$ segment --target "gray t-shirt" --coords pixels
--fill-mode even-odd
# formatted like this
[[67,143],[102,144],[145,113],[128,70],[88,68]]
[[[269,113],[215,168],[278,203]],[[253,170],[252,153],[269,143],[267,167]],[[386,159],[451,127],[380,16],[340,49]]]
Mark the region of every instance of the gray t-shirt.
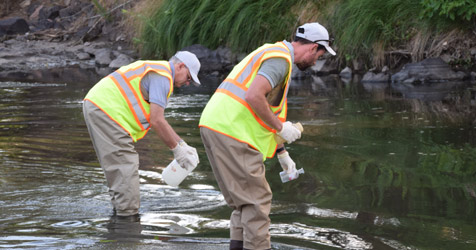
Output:
[[274,88],[279,84],[283,83],[289,70],[288,62],[283,58],[272,58],[265,60],[260,67],[260,68],[257,74],[260,75],[264,76],[268,80],[271,85],[272,88]]
[[[284,83],[289,70],[289,65],[287,61],[283,58],[271,58],[264,61],[261,66],[257,74],[261,75],[268,79],[270,83],[272,88],[274,88],[278,85]],[[294,48],[290,43],[283,39],[283,43],[287,46],[290,51],[292,62],[294,62]]]
[[[144,99],[145,99],[151,103],[155,103],[165,109],[168,103],[167,96],[170,90],[170,83],[168,78],[164,76],[158,74],[152,71],[150,71],[142,78],[141,83],[141,91],[143,95]],[[174,78],[174,68],[172,67],[172,75]]]
[[[282,58],[271,58],[264,61],[261,65],[259,69],[257,74],[261,75],[266,78],[269,82],[272,88],[271,92],[267,96],[268,103],[274,106],[278,106],[280,102],[284,93],[284,88],[275,88],[279,85],[283,85],[289,72],[289,64],[286,59]],[[291,53],[292,60],[294,61],[294,54],[292,45],[288,41],[283,41],[289,49]]]

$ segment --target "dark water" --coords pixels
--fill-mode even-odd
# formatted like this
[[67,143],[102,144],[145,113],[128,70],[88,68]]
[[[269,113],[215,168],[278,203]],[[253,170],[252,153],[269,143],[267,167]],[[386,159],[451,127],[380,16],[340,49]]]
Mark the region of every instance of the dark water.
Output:
[[[279,178],[280,167],[276,159],[266,161],[268,179],[273,191],[271,235],[274,249],[476,249],[476,86],[466,83],[440,84],[430,90],[424,86],[397,86],[361,83],[357,80],[346,83],[332,77],[321,78],[311,77],[293,82],[289,103],[289,120],[302,122],[305,130],[302,139],[288,146],[292,159],[307,172],[297,180],[282,185]],[[111,221],[112,211],[103,174],[97,162],[81,113],[82,98],[96,80],[92,77],[75,81],[69,78],[59,82],[0,82],[0,188],[0,249],[7,249],[227,249],[228,223],[230,212],[218,190],[201,142],[197,125],[200,114],[214,88],[184,89],[175,93],[166,112],[168,121],[185,140],[199,151],[201,165],[176,189],[165,185],[161,179],[161,171],[172,159],[172,154],[152,132],[137,144],[141,157],[141,223]]]

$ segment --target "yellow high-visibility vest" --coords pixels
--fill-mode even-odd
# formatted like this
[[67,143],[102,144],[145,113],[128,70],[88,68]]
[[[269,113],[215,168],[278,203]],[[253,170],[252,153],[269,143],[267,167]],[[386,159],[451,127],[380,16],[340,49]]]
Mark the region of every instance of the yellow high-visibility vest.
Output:
[[173,91],[173,80],[171,67],[168,61],[136,61],[136,62],[120,68],[101,80],[89,91],[84,100],[87,100],[93,103],[105,113],[131,136],[134,142],[144,137],[150,128],[150,104],[143,97],[140,89],[141,80],[148,72],[152,71],[168,78],[170,82],[170,90],[167,96],[167,100]]
[[284,85],[278,86],[284,89],[282,98],[278,106],[273,106],[268,104],[271,111],[283,122],[286,120],[287,112],[287,95],[289,88],[293,63],[291,53],[287,47],[282,41],[274,44],[266,44],[260,47],[251,53],[238,64],[221,84],[211,98],[203,111],[199,124],[200,127],[205,127],[228,136],[237,140],[248,144],[263,154],[263,161],[267,158],[273,157],[277,144],[274,138],[276,130],[267,125],[253,110],[245,100],[245,96],[259,69],[264,60],[271,58],[283,58],[287,60],[289,64],[289,70]]

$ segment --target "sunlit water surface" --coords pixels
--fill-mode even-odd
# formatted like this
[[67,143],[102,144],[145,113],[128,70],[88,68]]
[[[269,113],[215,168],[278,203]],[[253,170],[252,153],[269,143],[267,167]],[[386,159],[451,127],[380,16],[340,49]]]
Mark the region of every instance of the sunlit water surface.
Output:
[[[302,122],[305,130],[300,140],[287,147],[298,168],[304,168],[305,174],[294,181],[283,184],[279,178],[280,166],[276,159],[267,160],[267,178],[273,191],[271,235],[274,249],[476,249],[476,185],[475,88],[469,84],[460,84],[430,92],[419,87],[364,84],[354,81],[346,83],[332,77],[322,78],[310,77],[293,83],[289,103],[289,120]],[[197,148],[200,156],[200,166],[177,188],[167,186],[161,179],[161,171],[172,159],[172,154],[152,132],[136,144],[141,158],[141,222],[119,223],[111,219],[112,211],[103,174],[98,163],[83,120],[81,103],[92,83],[44,83],[0,82],[0,188],[0,249],[15,249],[227,249],[230,210],[219,192],[204,151],[197,125],[201,113],[214,87],[197,92],[193,89],[177,91],[171,98],[166,113],[168,121],[189,144]]]

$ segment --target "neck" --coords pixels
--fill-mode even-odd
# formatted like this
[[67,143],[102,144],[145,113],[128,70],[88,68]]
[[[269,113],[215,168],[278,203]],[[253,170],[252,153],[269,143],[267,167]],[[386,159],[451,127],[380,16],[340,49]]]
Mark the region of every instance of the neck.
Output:
[[299,43],[294,41],[290,43],[293,47],[294,51],[294,61],[295,63],[300,61],[302,57],[303,53],[303,46]]

